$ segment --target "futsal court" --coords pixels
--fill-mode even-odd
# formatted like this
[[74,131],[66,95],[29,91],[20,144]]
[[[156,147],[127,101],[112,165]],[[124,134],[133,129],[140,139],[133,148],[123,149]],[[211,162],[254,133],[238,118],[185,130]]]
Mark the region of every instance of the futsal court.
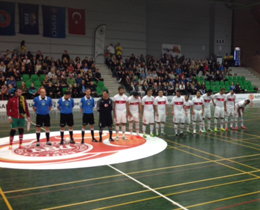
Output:
[[[245,125],[249,129],[245,130],[200,134],[186,134],[182,137],[175,137],[172,118],[168,116],[165,131],[169,135],[160,138],[164,139],[168,145],[164,151],[150,157],[133,161],[117,164],[85,168],[58,170],[23,170],[0,168],[0,210],[6,210],[10,209],[19,210],[54,209],[83,210],[93,209],[144,210],[150,210],[154,209],[163,210],[173,209],[216,210],[228,209],[237,210],[255,210],[260,209],[260,128],[259,124],[260,116],[260,103],[254,103],[245,109]],[[1,138],[9,135],[10,126],[4,113],[0,115],[0,132]],[[59,131],[59,113],[54,110],[51,114],[51,131]],[[82,122],[82,113],[74,110],[75,130],[80,130]],[[35,127],[32,126],[31,133],[35,133]],[[30,117],[35,123],[35,114]],[[96,129],[95,136],[99,134]],[[91,141],[89,137],[86,142]],[[99,116],[95,112],[95,117]]]

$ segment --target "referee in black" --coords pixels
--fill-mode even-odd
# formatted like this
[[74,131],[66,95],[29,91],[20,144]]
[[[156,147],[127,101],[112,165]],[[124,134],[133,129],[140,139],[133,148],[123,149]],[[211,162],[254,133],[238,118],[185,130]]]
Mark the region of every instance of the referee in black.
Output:
[[100,138],[99,142],[102,142],[102,135],[104,127],[108,127],[109,131],[109,141],[114,141],[112,138],[112,131],[113,119],[112,115],[113,107],[113,101],[109,98],[109,94],[108,90],[104,90],[106,91],[103,91],[103,97],[97,101],[97,110],[99,113],[99,124],[100,130],[99,132]]
[[60,112],[60,121],[61,131],[60,129],[61,136],[61,140],[60,144],[63,145],[64,143],[64,136],[65,126],[68,125],[69,129],[70,138],[70,142],[71,144],[75,144],[75,142],[73,138],[73,129],[74,121],[73,116],[74,100],[75,99],[71,98],[71,92],[67,90],[62,98],[59,99],[58,104],[58,109]]

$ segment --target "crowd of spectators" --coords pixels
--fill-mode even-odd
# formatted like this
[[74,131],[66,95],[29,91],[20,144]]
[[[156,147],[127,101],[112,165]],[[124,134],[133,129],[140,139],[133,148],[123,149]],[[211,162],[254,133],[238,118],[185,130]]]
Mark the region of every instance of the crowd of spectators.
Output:
[[[181,59],[177,57],[174,57],[170,54],[165,54],[159,59],[152,56],[146,60],[146,59],[142,54],[139,58],[133,54],[129,57],[123,59],[121,54],[114,54],[108,49],[106,56],[106,64],[111,69],[113,76],[117,79],[119,83],[123,84],[129,92],[133,91],[137,91],[143,95],[146,94],[147,88],[153,88],[153,95],[157,97],[159,89],[164,91],[164,95],[175,95],[176,90],[180,90],[183,94],[187,93],[191,94],[195,94],[198,89],[203,93],[208,91],[204,81],[226,81],[228,75],[231,75],[229,71],[229,66],[227,62],[223,64],[218,63],[215,59],[203,59],[199,60],[191,59]],[[202,75],[204,82],[197,80],[198,75]]]
[[[72,97],[80,97],[84,96],[86,88],[90,88],[94,97],[98,96],[96,90],[98,81],[103,81],[100,71],[96,66],[93,58],[85,57],[82,61],[80,57],[78,57],[73,60],[65,49],[60,59],[55,60],[54,57],[44,56],[40,50],[34,55],[29,51],[25,53],[24,44],[20,46],[24,48],[19,54],[17,50],[9,51],[8,49],[4,54],[0,54],[0,78],[1,100],[6,100],[13,96],[17,87],[21,88],[24,96],[27,98],[33,98],[37,96],[42,88],[46,89],[47,95],[53,98],[60,98],[63,94],[63,90],[68,88],[72,93]],[[29,79],[30,81],[33,74],[38,76],[45,75],[44,80],[40,81],[40,86],[36,88],[36,82],[29,83],[29,88],[27,82],[23,79],[23,75],[29,75]]]

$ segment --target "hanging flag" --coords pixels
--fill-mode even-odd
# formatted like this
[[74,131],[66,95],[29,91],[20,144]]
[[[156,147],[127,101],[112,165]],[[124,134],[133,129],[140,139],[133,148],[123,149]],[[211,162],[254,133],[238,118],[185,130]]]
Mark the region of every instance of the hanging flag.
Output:
[[95,32],[95,61],[99,55],[103,56],[104,54],[105,38],[106,29],[106,25],[103,24],[98,27],[97,28]]
[[83,9],[78,9],[68,8],[68,14],[69,32],[70,34],[83,35],[85,35],[85,10]]
[[7,36],[15,35],[15,3],[13,2],[0,2],[0,35],[9,35]]
[[19,18],[20,24],[19,29],[19,33],[24,34],[29,34],[34,35],[39,34],[39,30],[38,11],[38,5],[28,4],[23,4],[19,3],[18,5],[19,9]]
[[65,25],[65,7],[61,7],[45,6],[43,4],[42,8],[43,18],[43,35],[44,37],[59,38],[66,38]]

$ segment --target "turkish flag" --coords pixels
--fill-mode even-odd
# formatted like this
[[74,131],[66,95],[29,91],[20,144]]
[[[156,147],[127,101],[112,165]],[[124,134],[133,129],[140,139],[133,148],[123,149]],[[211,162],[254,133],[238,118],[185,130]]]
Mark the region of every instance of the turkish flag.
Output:
[[85,35],[85,9],[78,9],[68,8],[68,16],[69,30],[69,34],[84,35]]

